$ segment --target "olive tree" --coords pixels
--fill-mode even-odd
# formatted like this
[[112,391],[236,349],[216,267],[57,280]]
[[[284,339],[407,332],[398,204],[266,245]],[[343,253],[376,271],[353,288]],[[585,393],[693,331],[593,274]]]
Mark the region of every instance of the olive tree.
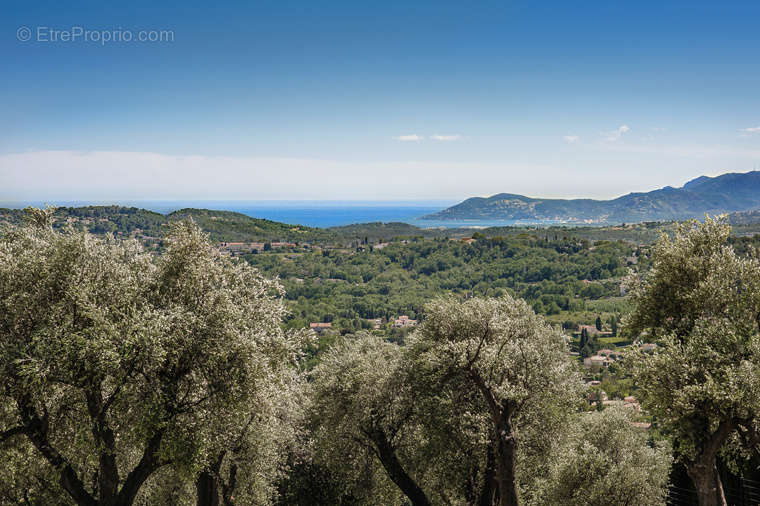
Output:
[[278,328],[285,311],[278,283],[264,278],[254,269],[219,255],[193,223],[177,223],[171,232],[166,253],[158,257],[145,253],[136,241],[118,241],[69,230],[53,231],[49,211],[31,210],[29,225],[4,231],[0,240],[0,398],[7,426],[0,428],[4,438],[24,437],[49,466],[64,491],[79,505],[131,505],[150,478],[168,465],[181,476],[193,476],[224,448],[232,448],[250,418],[252,400],[273,374],[272,364],[294,347]]
[[691,222],[679,226],[672,237],[662,236],[653,249],[653,267],[646,277],[630,279],[635,310],[627,322],[627,332],[660,342],[655,354],[640,353],[632,359],[634,378],[639,387],[643,406],[655,417],[660,428],[672,437],[677,458],[682,462],[696,487],[700,506],[727,504],[715,458],[728,449],[729,441],[741,441],[745,451],[756,450],[760,439],[757,425],[760,412],[760,263],[757,258],[740,258],[726,242],[730,231],[728,226],[708,218],[705,223]]
[[474,298],[461,302],[453,298],[442,298],[426,305],[425,320],[409,345],[419,364],[439,373],[440,388],[469,388],[481,398],[478,406],[488,421],[488,436],[491,443],[493,478],[499,489],[493,497],[501,506],[513,506],[519,503],[517,462],[521,431],[527,424],[537,422],[535,414],[548,408],[566,412],[576,400],[582,385],[567,355],[567,338],[549,325],[523,301],[507,296],[497,299]]
[[[272,372],[265,383],[260,385],[249,405],[249,410],[242,419],[244,422],[226,443],[210,454],[207,465],[196,480],[197,506],[231,506],[235,504],[268,505],[277,497],[276,484],[288,472],[287,457],[297,451],[304,426],[305,407],[308,403],[305,393],[301,375],[293,368],[288,366],[291,362],[283,357],[283,361],[272,363]],[[229,429],[228,421],[220,417],[218,421],[220,432]]]
[[671,461],[671,451],[668,445],[663,443],[650,444],[646,432],[632,426],[633,414],[629,408],[608,408],[603,411],[582,413],[572,418],[563,432],[562,440],[553,450],[550,457],[548,471],[537,480],[536,484],[540,491],[536,504],[578,506],[653,506],[663,504],[665,500]]
[[[408,348],[386,341],[378,336],[360,334],[346,337],[328,352],[313,373],[313,410],[315,422],[314,436],[317,461],[324,464],[346,483],[347,493],[370,504],[394,502],[400,491],[414,505],[441,504],[491,505],[497,495],[494,477],[494,464],[487,419],[480,394],[464,384],[455,387],[450,384],[455,378],[447,380],[447,388],[442,388],[440,376]],[[390,481],[398,490],[387,488]]]
[[414,426],[412,392],[400,369],[402,351],[399,346],[372,335],[364,334],[344,339],[332,348],[313,371],[313,412],[315,419],[315,441],[317,457],[342,478],[355,496],[365,496],[370,503],[378,503],[380,497],[385,497],[385,502],[391,502],[397,494],[394,487],[388,487],[388,479],[416,506],[426,506],[432,503],[419,481],[419,468],[414,469],[414,455],[417,434]]
[[498,494],[495,473],[494,451],[489,429],[489,420],[481,396],[466,384],[454,385],[455,380],[445,381],[445,389],[435,371],[428,370],[408,352],[404,362],[404,370],[415,393],[414,397],[416,426],[419,435],[415,449],[415,458],[426,471],[424,486],[429,491],[434,503],[451,505],[462,504],[470,506],[494,504]]

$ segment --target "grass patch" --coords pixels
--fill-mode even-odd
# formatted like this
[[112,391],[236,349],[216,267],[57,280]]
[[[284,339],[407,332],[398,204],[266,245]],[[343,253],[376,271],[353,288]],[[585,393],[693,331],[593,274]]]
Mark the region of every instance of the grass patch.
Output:
[[598,340],[600,343],[607,344],[613,344],[616,346],[625,346],[631,344],[631,342],[625,338],[617,336],[619,337],[599,337]]

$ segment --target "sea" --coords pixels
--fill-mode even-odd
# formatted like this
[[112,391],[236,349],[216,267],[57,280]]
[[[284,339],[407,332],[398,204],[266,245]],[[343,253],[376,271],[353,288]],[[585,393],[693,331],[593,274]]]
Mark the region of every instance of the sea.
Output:
[[184,208],[195,208],[234,211],[251,217],[292,224],[323,228],[361,223],[378,222],[401,222],[424,228],[485,228],[491,226],[506,226],[518,224],[513,220],[429,220],[422,217],[454,205],[458,201],[438,200],[412,201],[295,201],[279,200],[275,201],[203,200],[173,201],[146,201],[46,201],[0,202],[0,207],[13,208],[22,208],[28,206],[39,207],[49,205],[75,207],[90,205],[118,205],[142,208],[165,214]]

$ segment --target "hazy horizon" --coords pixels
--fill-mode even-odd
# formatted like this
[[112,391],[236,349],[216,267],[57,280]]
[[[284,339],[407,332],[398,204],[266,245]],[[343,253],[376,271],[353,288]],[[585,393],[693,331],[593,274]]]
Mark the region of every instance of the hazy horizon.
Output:
[[[519,194],[521,193],[508,190],[501,190],[479,195],[472,194],[455,197],[417,197],[395,199],[381,198],[365,198],[361,199],[335,198],[316,199],[310,198],[249,198],[241,197],[227,198],[199,197],[105,197],[101,196],[93,197],[66,198],[57,196],[37,196],[32,198],[0,199],[0,207],[15,207],[32,204],[37,205],[136,205],[141,203],[172,202],[201,203],[233,203],[287,205],[292,204],[301,206],[309,204],[322,205],[370,204],[383,205],[413,205],[422,203],[449,206],[474,197],[486,198],[503,193]],[[713,174],[699,174],[674,184],[667,184],[645,188],[631,188],[624,192],[608,196],[594,197],[582,194],[544,195],[533,194],[520,194],[531,198],[571,200],[577,199],[612,200],[631,193],[645,193],[667,187],[679,188],[688,182],[702,176],[714,177],[730,173],[744,173],[754,171],[754,169],[746,171],[730,171]]]

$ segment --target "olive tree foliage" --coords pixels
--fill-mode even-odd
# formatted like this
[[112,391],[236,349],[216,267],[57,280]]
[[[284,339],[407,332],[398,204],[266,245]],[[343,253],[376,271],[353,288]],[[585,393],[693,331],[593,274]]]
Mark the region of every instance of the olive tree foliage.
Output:
[[457,386],[451,384],[443,388],[438,377],[415,360],[413,354],[407,354],[404,366],[405,372],[416,394],[414,401],[420,435],[415,456],[426,470],[425,488],[429,491],[434,503],[451,505],[456,504],[476,505],[493,503],[497,489],[494,477],[494,457],[488,430],[489,422],[483,402],[478,393],[464,384]]
[[332,471],[345,486],[344,495],[368,504],[392,504],[400,502],[402,493],[411,504],[478,504],[485,472],[488,442],[487,421],[482,409],[472,409],[481,402],[478,394],[467,388],[440,389],[437,377],[427,374],[408,353],[408,349],[369,333],[346,337],[329,351],[313,373],[313,391],[314,446],[316,461]]
[[419,484],[422,470],[413,465],[419,463],[413,457],[418,437],[413,418],[413,393],[405,381],[400,369],[402,349],[397,345],[368,334],[347,337],[332,347],[312,373],[312,407],[316,461],[326,464],[345,485],[345,492],[367,504],[391,504],[400,502],[399,490],[416,506],[430,504],[430,500]]
[[[303,438],[305,406],[308,404],[301,375],[284,360],[280,365],[273,364],[275,374],[271,374],[266,383],[259,386],[244,418],[245,422],[232,439],[231,444],[224,446],[215,454],[196,481],[198,499],[197,504],[213,506],[220,504],[227,506],[235,504],[265,505],[272,503],[277,496],[276,484],[289,470],[286,462],[288,457],[299,452],[298,444]],[[220,419],[220,430],[224,430],[224,420]]]
[[739,258],[727,243],[730,227],[709,218],[704,223],[692,222],[680,225],[672,238],[664,236],[656,243],[653,252],[653,267],[646,277],[631,279],[632,297],[636,307],[626,324],[628,332],[647,336],[661,345],[655,354],[640,353],[630,359],[643,406],[655,417],[661,430],[672,437],[676,456],[685,466],[696,487],[700,505],[726,504],[726,500],[716,465],[716,456],[732,447],[755,452],[760,442],[757,419],[760,412],[760,264],[756,258]]
[[521,434],[531,423],[540,424],[542,420],[536,413],[567,413],[575,403],[582,388],[582,384],[567,355],[567,338],[549,325],[523,301],[506,296],[498,299],[474,298],[461,302],[453,298],[441,298],[426,306],[425,320],[411,342],[410,346],[417,362],[427,370],[438,372],[440,388],[469,388],[481,401],[473,406],[479,407],[488,422],[487,432],[492,463],[486,474],[490,473],[497,489],[489,500],[503,506],[519,504],[518,467]]
[[298,348],[297,337],[283,334],[278,325],[285,312],[280,285],[247,266],[219,255],[196,226],[187,222],[176,224],[169,235],[167,252],[159,258],[145,253],[137,242],[101,239],[71,230],[56,232],[50,226],[50,211],[31,210],[30,225],[4,230],[0,239],[0,399],[3,439],[27,442],[71,500],[79,505],[128,505],[150,490],[150,478],[168,469],[182,477],[193,477],[224,453],[239,446],[241,434],[262,429],[250,420],[270,381],[280,377],[281,365]]
[[21,438],[8,438],[0,446],[0,457],[3,461],[0,465],[0,504],[7,505],[23,504],[28,505],[44,505],[59,506],[72,504],[60,487],[55,474],[50,472],[49,465],[38,453],[31,444]]
[[651,506],[665,504],[671,461],[671,448],[665,443],[649,444],[646,432],[631,425],[633,418],[630,408],[608,408],[603,411],[582,413],[573,417],[563,432],[562,441],[553,449],[547,472],[535,481],[539,492],[535,504],[573,506]]

